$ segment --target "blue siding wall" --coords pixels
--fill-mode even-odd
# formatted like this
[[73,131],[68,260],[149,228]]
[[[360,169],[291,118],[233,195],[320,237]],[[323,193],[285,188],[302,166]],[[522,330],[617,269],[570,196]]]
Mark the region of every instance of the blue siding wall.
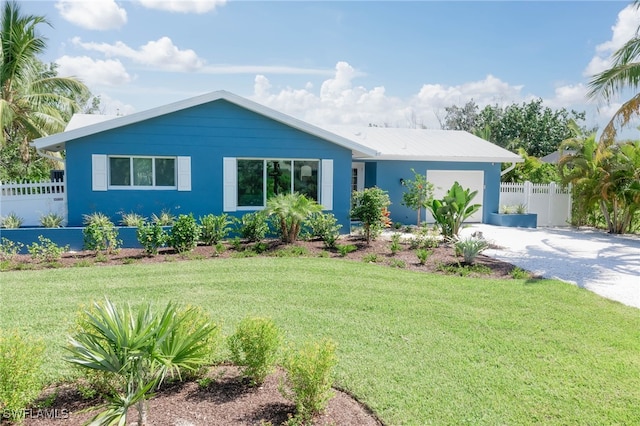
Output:
[[[402,205],[402,195],[405,189],[400,183],[400,179],[413,179],[412,167],[417,173],[426,174],[427,170],[484,170],[484,197],[482,201],[483,207],[483,223],[488,223],[490,213],[498,211],[499,205],[501,163],[495,163],[435,162],[386,161],[379,161],[374,169],[368,162],[366,166],[365,177],[366,186],[377,186],[388,191],[391,202],[390,210],[392,221],[407,224],[416,224],[416,212]],[[370,176],[369,169],[375,170],[374,176]]]
[[[213,102],[69,142],[66,146],[67,164],[66,176],[68,197],[69,226],[81,226],[83,215],[99,211],[110,216],[114,222],[119,222],[122,212],[135,212],[148,217],[165,209],[177,215],[193,213],[195,217],[211,213],[221,214],[223,206],[223,157],[334,159],[334,213],[345,229],[349,229],[350,186],[344,183],[350,181],[351,167],[351,151],[324,140],[297,130],[223,100]],[[183,192],[175,190],[122,190],[92,191],[91,154],[190,156],[192,190]],[[237,212],[237,217],[247,212]]]

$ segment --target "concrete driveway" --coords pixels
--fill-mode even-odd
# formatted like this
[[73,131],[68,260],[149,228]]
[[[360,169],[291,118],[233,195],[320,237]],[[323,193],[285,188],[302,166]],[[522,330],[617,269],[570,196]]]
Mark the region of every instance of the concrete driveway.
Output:
[[626,305],[640,308],[640,236],[618,236],[595,230],[578,230],[570,228],[540,228],[534,229],[501,227],[482,224],[474,224],[460,232],[463,237],[480,230],[486,239],[501,248],[485,250],[483,254],[508,262],[547,278],[553,278],[572,283],[612,300],[618,301]]

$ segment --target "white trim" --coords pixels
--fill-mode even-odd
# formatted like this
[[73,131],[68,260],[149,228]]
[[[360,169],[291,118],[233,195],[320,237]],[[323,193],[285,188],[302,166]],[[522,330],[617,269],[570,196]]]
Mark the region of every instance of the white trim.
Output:
[[[106,156],[107,158],[108,177],[107,182],[108,183],[107,188],[109,190],[174,190],[178,189],[177,185],[169,186],[163,186],[155,185],[156,176],[155,173],[155,159],[166,159],[174,161],[174,183],[176,183],[178,178],[176,174],[178,166],[178,157],[172,156],[161,156],[139,155],[125,155],[115,154]],[[109,160],[113,158],[129,159],[130,174],[131,180],[129,185],[113,185],[110,183],[111,179],[110,172],[111,174]],[[152,159],[152,185],[134,185],[134,175],[133,162],[132,160],[137,158],[148,159]],[[180,157],[183,158],[190,158],[188,157]]]
[[352,170],[355,169],[357,170],[356,181],[356,190],[361,192],[364,188],[364,179],[365,167],[365,163],[361,162],[353,162],[352,165]]
[[108,166],[108,162],[107,155],[99,154],[92,154],[92,191],[107,191],[108,185],[108,174],[107,170]]
[[233,212],[239,210],[237,204],[237,158],[233,157],[223,157],[223,212]]
[[320,203],[323,207],[324,210],[333,210],[333,159],[321,159],[321,186]]
[[191,157],[187,156],[178,156],[176,161],[177,191],[191,191]]

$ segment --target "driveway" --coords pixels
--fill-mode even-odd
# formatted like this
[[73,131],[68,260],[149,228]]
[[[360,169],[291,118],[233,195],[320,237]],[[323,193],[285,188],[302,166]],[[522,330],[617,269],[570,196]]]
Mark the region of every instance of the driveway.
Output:
[[578,230],[570,228],[540,228],[534,229],[501,227],[483,224],[474,224],[460,232],[463,237],[480,230],[485,238],[501,248],[485,250],[483,254],[508,262],[547,278],[553,278],[572,283],[605,297],[640,309],[640,238],[636,236],[617,236],[594,230]]

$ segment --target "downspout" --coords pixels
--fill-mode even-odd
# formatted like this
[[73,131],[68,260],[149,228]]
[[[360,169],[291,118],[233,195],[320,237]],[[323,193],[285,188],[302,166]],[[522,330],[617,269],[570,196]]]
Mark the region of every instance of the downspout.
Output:
[[56,157],[46,153],[40,149],[36,149],[36,153],[41,157],[60,163],[63,165],[63,169],[66,169],[66,163],[62,157]]
[[503,171],[502,171],[500,176],[502,177],[503,176],[507,173],[514,169],[516,165],[516,162],[512,162],[510,166]]

